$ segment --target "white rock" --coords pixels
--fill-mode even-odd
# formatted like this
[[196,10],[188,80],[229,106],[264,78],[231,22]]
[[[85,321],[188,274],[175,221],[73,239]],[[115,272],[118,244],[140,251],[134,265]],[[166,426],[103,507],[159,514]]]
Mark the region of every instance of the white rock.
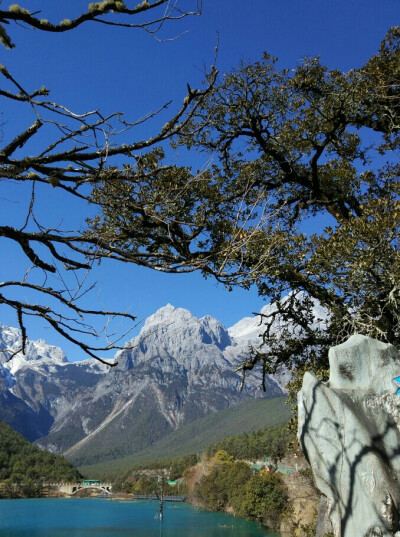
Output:
[[394,379],[400,375],[400,355],[394,347],[356,334],[343,344],[332,348],[329,353],[330,365],[330,382],[322,383],[311,373],[305,374],[298,401],[299,440],[312,468],[317,486],[326,497],[330,508],[330,517],[335,535],[343,537],[370,537],[374,535],[393,537],[400,529],[400,421],[399,417],[400,401]]

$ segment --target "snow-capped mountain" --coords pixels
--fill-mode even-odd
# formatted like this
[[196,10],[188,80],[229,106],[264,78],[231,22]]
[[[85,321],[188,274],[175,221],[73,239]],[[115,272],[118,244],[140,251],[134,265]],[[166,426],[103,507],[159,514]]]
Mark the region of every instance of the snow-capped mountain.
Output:
[[[258,314],[250,317],[245,317],[240,320],[234,325],[228,329],[228,333],[239,347],[250,347],[248,346],[259,347],[262,343],[262,335],[265,329],[266,319],[269,319],[271,315],[277,312],[277,308],[275,303],[265,305]],[[328,317],[328,311],[317,300],[310,297],[303,292],[299,292],[296,296],[297,305],[306,299],[310,304],[312,308],[312,317],[311,326],[316,327],[318,325],[323,328]],[[282,329],[280,316],[277,314],[272,325],[271,333],[279,335]],[[282,300],[282,305],[291,299],[291,293]],[[285,329],[289,328],[294,332],[295,330],[294,325],[291,329],[289,324],[285,321]]]
[[[281,395],[283,390],[278,379],[267,378],[267,394],[260,389],[260,375],[256,372],[249,374],[244,390],[239,392],[241,376],[234,368],[247,356],[249,344],[256,346],[261,342],[259,320],[252,318],[243,319],[228,330],[216,319],[210,316],[197,318],[187,310],[167,305],[148,318],[138,336],[126,343],[125,348],[116,355],[117,366],[110,368],[92,360],[69,363],[61,349],[48,345],[42,340],[28,342],[26,356],[17,354],[10,362],[0,362],[0,386],[1,408],[8,408],[8,423],[43,447],[66,454],[72,459],[81,464],[127,455],[144,448],[180,426],[204,415],[227,407],[249,398]],[[0,347],[18,350],[19,338],[18,330],[0,325]],[[21,420],[24,409],[29,416],[30,427],[26,430],[26,420]],[[11,413],[17,400],[24,406],[17,412]]]
[[251,345],[256,347],[260,346],[262,342],[263,324],[263,320],[262,315],[268,315],[276,310],[275,306],[268,304],[260,310],[260,315],[254,315],[250,317],[245,317],[240,320],[234,325],[227,330],[230,336],[236,343],[239,347],[248,347]]
[[210,353],[212,353],[214,366],[225,366],[229,365],[223,357],[223,350],[233,342],[222,324],[215,318],[208,316],[198,319],[187,310],[182,308],[175,308],[170,303],[149,317],[145,322],[143,327],[138,336],[124,345],[131,350],[124,350],[117,355],[118,368],[128,369],[140,362],[144,362],[157,356],[162,359],[173,357],[180,366],[188,370],[196,370],[210,364]]
[[[68,411],[73,401],[80,397],[83,387],[96,384],[99,374],[105,374],[108,368],[98,362],[91,360],[73,363],[68,361],[63,351],[58,347],[46,344],[44,340],[27,341],[25,354],[18,352],[21,346],[21,333],[15,328],[0,324],[0,350],[9,352],[0,352],[0,398],[1,418],[31,441],[46,435],[58,417]],[[10,359],[9,358],[14,352],[18,353]]]

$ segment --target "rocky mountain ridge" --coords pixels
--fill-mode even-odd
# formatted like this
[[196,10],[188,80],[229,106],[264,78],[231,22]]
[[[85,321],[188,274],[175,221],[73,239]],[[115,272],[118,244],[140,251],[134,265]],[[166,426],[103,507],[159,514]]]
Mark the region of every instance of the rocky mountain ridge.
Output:
[[[5,421],[27,437],[43,447],[59,453],[65,453],[74,461],[82,464],[124,456],[144,449],[183,424],[215,411],[234,405],[243,400],[256,397],[275,396],[283,393],[283,377],[267,378],[267,394],[260,389],[260,374],[256,372],[249,374],[244,390],[238,392],[242,376],[234,370],[248,354],[248,345],[259,346],[261,327],[255,318],[243,319],[228,330],[216,319],[210,316],[198,319],[187,310],[167,305],[148,318],[137,336],[127,343],[115,358],[117,365],[111,368],[92,360],[69,363],[61,349],[46,344],[43,340],[29,341],[26,356],[17,354],[8,362],[0,357],[0,403]],[[0,348],[18,349],[19,337],[18,330],[0,325]]]

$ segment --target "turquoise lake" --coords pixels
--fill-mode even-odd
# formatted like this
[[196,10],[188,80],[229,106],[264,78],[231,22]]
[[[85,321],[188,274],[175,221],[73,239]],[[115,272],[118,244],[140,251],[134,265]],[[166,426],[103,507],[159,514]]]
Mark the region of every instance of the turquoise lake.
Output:
[[261,526],[227,515],[198,510],[190,505],[180,503],[172,504],[165,504],[163,522],[156,518],[158,502],[132,501],[114,501],[99,499],[23,499],[20,500],[0,500],[0,537],[279,537],[274,533],[266,532]]

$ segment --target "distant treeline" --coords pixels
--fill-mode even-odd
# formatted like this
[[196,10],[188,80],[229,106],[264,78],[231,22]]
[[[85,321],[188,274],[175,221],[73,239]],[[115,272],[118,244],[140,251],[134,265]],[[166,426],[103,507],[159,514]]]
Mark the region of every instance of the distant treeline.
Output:
[[[263,458],[267,456],[273,459],[279,459],[284,456],[289,446],[295,439],[294,434],[289,431],[287,424],[276,426],[268,427],[249,433],[244,433],[228,437],[221,441],[211,445],[206,452],[206,457],[211,458],[217,451],[224,450],[235,459],[240,460],[254,460]],[[175,458],[166,458],[134,465],[119,479],[120,483],[133,474],[146,470],[168,469],[171,480],[181,477],[186,469],[196,464],[199,460],[199,456],[194,454],[184,456]]]
[[[140,464],[133,467],[122,477],[113,482],[113,491],[120,491],[137,494],[151,494],[159,488],[159,481],[158,476],[161,475],[167,480],[173,481],[183,476],[187,469],[195,465],[198,461],[198,456],[194,454],[176,458],[171,458],[154,461],[153,462]],[[177,491],[172,488],[168,488],[166,484],[165,492],[173,494]],[[182,491],[185,489],[182,485]]]
[[[278,460],[284,456],[290,443],[294,440],[294,435],[288,429],[287,424],[279,426],[269,427],[250,433],[245,433],[232,436],[210,446],[205,455],[207,459],[211,459],[218,451],[223,451],[230,455],[232,460],[254,460],[263,458],[267,456],[274,460]],[[177,458],[168,458],[150,462],[146,462],[134,466],[114,483],[114,490],[121,490],[127,492],[144,493],[150,493],[152,487],[154,488],[154,476],[146,475],[146,471],[150,473],[165,470],[170,480],[174,480],[184,475],[186,470],[195,465],[199,460],[199,455],[193,454]]]
[[136,465],[130,469],[124,477],[129,477],[129,475],[146,470],[168,469],[168,477],[171,481],[183,476],[185,470],[198,462],[198,456],[195,454],[190,454],[183,457],[162,459],[148,463],[144,463]]
[[224,450],[238,460],[251,460],[260,459],[266,456],[278,460],[284,456],[290,444],[295,441],[294,434],[288,428],[287,424],[271,427],[265,427],[257,431],[248,434],[244,433],[229,437],[211,446],[206,453],[210,457],[220,450]]
[[0,497],[33,496],[40,495],[43,483],[47,481],[74,481],[79,480],[83,477],[74,466],[63,457],[40,449],[32,444],[4,422],[0,420]]

